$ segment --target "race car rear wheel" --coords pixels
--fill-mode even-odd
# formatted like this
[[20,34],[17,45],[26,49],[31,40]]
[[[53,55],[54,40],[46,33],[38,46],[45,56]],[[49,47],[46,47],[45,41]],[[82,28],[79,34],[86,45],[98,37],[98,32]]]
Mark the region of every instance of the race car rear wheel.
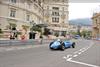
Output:
[[75,41],[72,45],[72,48],[75,48]]

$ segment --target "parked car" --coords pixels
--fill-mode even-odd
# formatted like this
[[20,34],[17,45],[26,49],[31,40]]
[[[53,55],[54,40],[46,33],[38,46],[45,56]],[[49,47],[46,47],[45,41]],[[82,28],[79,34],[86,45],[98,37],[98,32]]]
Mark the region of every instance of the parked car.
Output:
[[59,49],[64,51],[65,49],[70,47],[75,48],[75,42],[67,41],[68,40],[64,41],[60,41],[56,40],[52,42],[51,42],[49,46],[50,49]]
[[85,37],[85,39],[90,40],[91,40],[91,37]]
[[100,38],[96,38],[96,40],[100,41]]
[[74,35],[76,36],[73,38],[78,39],[80,38],[80,35]]

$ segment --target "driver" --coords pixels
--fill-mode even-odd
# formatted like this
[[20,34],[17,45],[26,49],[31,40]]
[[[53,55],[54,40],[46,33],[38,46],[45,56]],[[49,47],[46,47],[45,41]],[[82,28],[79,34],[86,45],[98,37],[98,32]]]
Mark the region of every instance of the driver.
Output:
[[59,39],[57,39],[57,41],[62,41]]
[[61,43],[63,42],[59,39],[56,40]]

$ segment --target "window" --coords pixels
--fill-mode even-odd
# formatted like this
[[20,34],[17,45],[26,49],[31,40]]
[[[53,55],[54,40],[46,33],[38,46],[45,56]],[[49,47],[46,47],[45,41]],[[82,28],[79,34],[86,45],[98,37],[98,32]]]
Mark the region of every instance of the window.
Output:
[[30,21],[30,16],[31,15],[27,14],[26,19],[28,21]]
[[33,3],[29,0],[27,0],[27,7],[30,8],[31,8],[32,4]]
[[16,3],[16,0],[11,0],[11,3]]
[[56,22],[59,22],[59,18],[56,18]]
[[62,7],[63,12],[64,11],[64,7]]
[[57,7],[52,7],[52,8],[54,11],[52,13],[53,16],[59,16],[59,10],[58,12],[59,8]]
[[59,18],[57,17],[52,17],[52,22],[59,22]]
[[59,7],[52,7],[53,10],[59,10]]
[[29,9],[30,7],[31,9],[31,4],[30,3],[27,4]]
[[10,12],[10,17],[15,17],[16,13],[16,10],[15,9],[11,9]]
[[38,3],[41,7],[41,0],[38,0]]
[[37,3],[37,0],[33,0],[33,1]]
[[37,0],[32,0],[35,2]]
[[52,12],[52,15],[55,16],[59,16],[59,12]]
[[54,16],[53,18],[52,16],[52,22],[56,21],[55,20]]
[[47,10],[49,10],[49,6],[47,6]]

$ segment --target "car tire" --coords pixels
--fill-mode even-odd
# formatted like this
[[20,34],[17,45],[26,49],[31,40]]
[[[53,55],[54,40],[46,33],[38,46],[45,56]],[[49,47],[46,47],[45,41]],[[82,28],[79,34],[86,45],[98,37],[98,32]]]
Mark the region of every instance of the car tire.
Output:
[[52,41],[49,46],[50,47],[53,43]]
[[52,50],[52,48],[50,47],[53,43],[52,41],[49,46],[50,50]]
[[75,48],[75,42],[73,42],[72,47],[73,48]]
[[61,46],[61,50],[64,51],[65,49],[64,42]]

